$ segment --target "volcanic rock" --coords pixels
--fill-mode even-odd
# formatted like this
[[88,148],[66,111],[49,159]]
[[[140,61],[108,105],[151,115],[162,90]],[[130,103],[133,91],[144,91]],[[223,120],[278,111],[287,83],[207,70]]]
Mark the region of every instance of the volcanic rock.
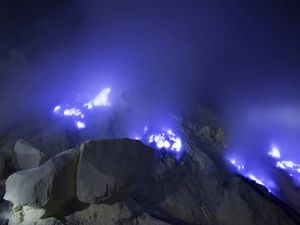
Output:
[[153,150],[138,141],[126,139],[121,139],[117,140],[92,141],[84,143],[80,148],[81,155],[78,167],[77,184],[77,196],[80,201],[86,203],[98,203],[109,200],[112,201],[116,201],[116,198],[120,198],[128,192],[129,187],[139,183],[149,176],[153,157]]
[[6,192],[4,198],[7,200],[12,202],[16,205],[26,205],[38,208],[44,208],[51,214],[62,210],[62,209],[67,203],[75,198],[76,194],[76,169],[79,156],[79,152],[75,150],[69,150],[59,154],[55,157],[39,167],[14,173],[6,180]]
[[63,225],[63,222],[53,217],[42,219],[41,218],[45,213],[45,209],[35,208],[34,208],[27,206],[15,206],[12,210],[8,225],[13,225],[17,224],[26,225],[33,225],[31,224],[40,225]]
[[96,205],[92,204],[91,206],[86,209],[74,213],[66,218],[67,224],[86,225],[86,224],[93,225],[105,224],[106,225],[165,225],[169,224],[155,218],[146,213],[139,215],[135,215],[133,213],[125,202],[118,203],[111,205],[104,204]]
[[[147,184],[132,191],[131,196],[139,205],[143,211],[147,212],[152,216],[159,218],[172,224],[199,224],[212,225],[216,224],[231,225],[270,224],[274,225],[287,224],[299,224],[300,220],[299,215],[282,203],[265,188],[257,184],[239,176],[228,173],[226,170],[209,159],[206,163],[200,164],[199,159],[196,161],[188,155],[184,155],[180,161],[175,157],[160,152],[156,154],[153,170],[153,179]],[[199,153],[198,159],[202,157],[202,161],[206,161],[200,144],[198,147]],[[202,148],[208,147],[204,143]]]
[[16,169],[21,170],[37,167],[43,162],[46,157],[45,158],[45,153],[36,148],[30,143],[25,140],[21,139],[20,139],[15,144],[13,161],[16,168]]
[[125,203],[117,203],[113,205],[110,205],[105,204],[97,205],[93,204],[86,209],[76,212],[71,215],[67,217],[67,220],[68,224],[85,225],[85,224],[94,225],[103,224],[107,225],[111,225],[120,224],[122,220],[128,220],[133,216]]

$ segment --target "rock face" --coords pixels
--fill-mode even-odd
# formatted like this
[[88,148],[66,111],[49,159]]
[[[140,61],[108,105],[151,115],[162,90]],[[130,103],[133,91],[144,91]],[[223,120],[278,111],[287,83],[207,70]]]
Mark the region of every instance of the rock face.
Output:
[[233,174],[227,170],[215,150],[215,146],[190,138],[185,143],[185,151],[181,157],[164,151],[156,151],[136,140],[120,139],[93,141],[88,141],[75,150],[68,150],[58,155],[37,168],[16,172],[7,179],[5,199],[14,203],[12,215],[9,219],[10,224],[22,224],[59,225],[63,224],[74,225],[96,225],[100,224],[111,225],[166,225],[170,224],[191,225],[266,225],[295,225],[300,224],[300,216],[276,198],[263,187],[238,175]]
[[109,140],[87,142],[80,147],[81,154],[78,168],[77,185],[77,196],[80,201],[86,203],[99,203],[108,200],[115,201],[114,198],[128,192],[129,187],[140,182],[148,176],[149,176],[153,157],[153,150],[138,141],[131,141],[124,139],[120,139],[119,141]]
[[[17,221],[21,224],[71,224],[82,225],[86,224],[95,225],[99,224],[112,225],[156,225],[179,224],[194,225],[198,224],[211,225],[221,224],[226,225],[261,225],[265,224],[280,225],[295,225],[300,223],[300,219],[297,214],[274,197],[263,187],[242,177],[231,174],[207,155],[201,150],[208,147],[205,143],[194,148],[193,155],[185,153],[180,160],[176,156],[163,151],[155,151],[138,141],[126,139],[118,139],[116,140],[90,141],[81,145],[79,149],[63,152],[39,167],[32,169],[18,172],[10,176],[7,181],[5,199],[13,202],[17,210],[9,221]],[[69,201],[76,202],[76,195],[83,204],[73,205],[73,211],[63,211]],[[48,216],[65,215],[64,218],[56,219]]]
[[39,167],[14,173],[6,180],[6,192],[4,198],[7,200],[12,202],[16,205],[26,205],[38,208],[45,208],[48,212],[50,214],[61,211],[65,204],[74,199],[76,195],[76,169],[79,156],[79,152],[75,150],[68,150],[58,155],[41,166]]
[[92,205],[88,208],[84,210],[75,213],[67,217],[67,224],[86,225],[86,224],[93,225],[105,224],[106,225],[114,225],[118,224],[123,225],[168,225],[168,223],[155,218],[146,213],[138,216],[134,215],[130,208],[127,204],[123,202],[124,203],[117,203],[113,205]]
[[36,148],[30,143],[22,139],[21,139],[16,142],[14,149],[14,162],[16,169],[23,170],[32,168],[37,167],[42,163],[45,158],[46,158],[44,153],[38,149]]
[[[92,205],[86,209],[76,212],[73,214],[67,217],[68,224],[85,225],[85,224],[94,225],[103,224],[108,225],[112,225],[120,223],[125,220],[129,220],[130,219],[132,215],[128,207],[125,203],[117,203],[113,205]],[[90,219],[93,218],[92,220]]]

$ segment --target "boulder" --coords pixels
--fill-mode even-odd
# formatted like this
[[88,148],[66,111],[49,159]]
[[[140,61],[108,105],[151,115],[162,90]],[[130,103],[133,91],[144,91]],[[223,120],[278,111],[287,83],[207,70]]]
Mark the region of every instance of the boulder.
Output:
[[35,147],[29,142],[23,139],[21,139],[16,142],[14,149],[13,160],[14,165],[17,170],[23,170],[32,168],[37,167],[42,164],[42,163],[46,157],[45,153]]
[[100,203],[107,200],[114,201],[122,199],[128,191],[129,187],[141,182],[149,176],[153,158],[153,150],[143,144],[139,141],[126,139],[118,139],[116,140],[90,141],[80,146],[80,151],[81,153],[78,167],[77,184],[77,196],[80,201],[86,203]]
[[27,205],[33,207],[46,209],[49,215],[63,211],[62,208],[68,203],[74,199],[76,195],[76,171],[79,155],[79,151],[75,150],[69,150],[59,154],[39,167],[27,170],[17,172],[8,177],[6,184],[6,192],[4,198],[7,200],[12,202],[16,205]]
[[40,218],[45,214],[45,209],[40,209],[34,208],[27,206],[15,206],[12,210],[8,225],[14,225],[18,224],[23,225],[33,225],[31,224],[40,225],[63,225],[64,223],[58,219],[51,217],[43,219]]

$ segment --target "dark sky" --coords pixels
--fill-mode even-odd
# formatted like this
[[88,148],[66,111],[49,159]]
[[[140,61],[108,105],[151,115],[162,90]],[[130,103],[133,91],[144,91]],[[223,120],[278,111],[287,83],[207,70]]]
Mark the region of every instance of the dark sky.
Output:
[[[12,111],[21,112],[35,105],[47,103],[59,98],[73,96],[79,92],[92,92],[108,84],[119,89],[133,88],[141,91],[139,95],[144,96],[146,102],[181,105],[197,99],[204,104],[209,106],[226,118],[231,123],[251,107],[252,111],[261,106],[290,105],[297,107],[299,101],[300,73],[300,5],[299,1],[176,1],[100,1],[60,0],[44,1],[0,0],[0,46],[1,100],[3,108],[11,115]],[[19,70],[11,72],[11,67],[20,68]],[[17,54],[10,49],[18,49]],[[20,66],[20,61],[25,62]]]

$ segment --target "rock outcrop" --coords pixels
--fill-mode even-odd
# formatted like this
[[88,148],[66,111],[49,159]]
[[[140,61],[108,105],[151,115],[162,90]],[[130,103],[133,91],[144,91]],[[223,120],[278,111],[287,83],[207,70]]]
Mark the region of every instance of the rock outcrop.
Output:
[[[94,225],[98,224],[113,225],[156,225],[179,224],[194,225],[198,224],[211,225],[221,224],[226,225],[261,225],[265,224],[280,225],[295,225],[300,223],[300,216],[281,202],[263,187],[240,176],[232,174],[207,155],[203,149],[209,147],[205,143],[199,144],[194,149],[194,157],[190,154],[183,154],[181,158],[163,151],[156,151],[135,140],[123,139],[115,139],[113,140],[90,141],[81,145],[79,149],[63,152],[39,167],[32,169],[18,172],[10,176],[6,183],[7,191],[4,198],[14,203],[14,211],[10,221],[17,221],[24,225],[31,224],[50,225],[71,224],[82,225],[87,224]],[[72,206],[68,205],[72,201]]]
[[13,161],[16,169],[20,170],[24,170],[32,168],[37,167],[43,162],[46,157],[45,153],[35,147],[30,143],[25,140],[21,139],[16,142],[14,149]]
[[95,141],[85,143],[80,148],[81,155],[78,167],[77,184],[77,196],[80,201],[86,203],[100,203],[104,201],[115,201],[121,198],[122,195],[127,193],[130,187],[141,182],[149,176],[153,157],[153,150],[138,141],[132,141],[124,139],[121,139],[117,141],[113,140]]
[[12,202],[16,205],[20,205],[22,206],[26,205],[37,208],[43,208],[47,210],[47,214],[51,215],[52,214],[63,211],[63,207],[68,203],[75,199],[76,193],[76,171],[78,162],[79,154],[78,150],[69,150],[59,154],[39,167],[14,173],[6,180],[6,192],[4,198],[5,199]]

